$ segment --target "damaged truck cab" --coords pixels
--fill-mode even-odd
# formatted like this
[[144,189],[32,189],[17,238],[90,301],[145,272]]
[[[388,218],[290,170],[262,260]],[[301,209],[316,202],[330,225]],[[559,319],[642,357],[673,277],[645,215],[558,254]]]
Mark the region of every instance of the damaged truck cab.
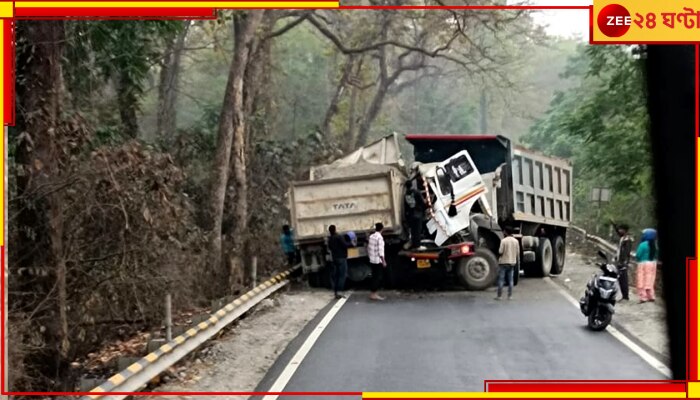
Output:
[[[512,144],[506,137],[493,135],[407,135],[406,139],[413,145],[415,160],[425,166],[438,164],[433,176],[426,174],[434,191],[445,199],[448,192],[458,211],[451,225],[443,222],[450,233],[456,234],[461,240],[466,239],[472,241],[477,249],[488,249],[496,257],[503,234],[502,227],[511,226],[519,232],[516,236],[521,244],[521,267],[527,276],[544,276],[561,273],[565,263],[565,240],[572,213],[571,190],[572,167],[568,161],[544,156]],[[480,182],[451,171],[469,171],[473,168],[474,172],[470,174],[480,176]],[[470,269],[460,268],[458,272],[464,280],[472,280]],[[446,214],[435,212],[436,218],[444,220]],[[442,237],[439,233],[436,237],[436,245]],[[452,233],[460,227],[464,227],[459,233]],[[495,279],[490,271],[488,280]]]

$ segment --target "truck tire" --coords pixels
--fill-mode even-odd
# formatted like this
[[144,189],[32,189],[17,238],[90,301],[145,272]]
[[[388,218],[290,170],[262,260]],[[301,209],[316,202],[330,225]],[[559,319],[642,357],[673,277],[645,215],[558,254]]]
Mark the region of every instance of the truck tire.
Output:
[[496,258],[492,252],[486,248],[477,248],[472,256],[461,259],[458,266],[457,273],[461,284],[468,290],[484,290],[495,285],[498,275],[498,263]]
[[553,238],[552,242],[553,248],[553,260],[552,264],[551,273],[557,275],[562,273],[564,268],[566,255],[566,246],[564,241],[562,237],[557,235]]
[[553,254],[552,244],[548,238],[540,238],[539,245],[536,254],[537,258],[533,270],[533,275],[540,277],[545,277],[551,274],[554,255]]

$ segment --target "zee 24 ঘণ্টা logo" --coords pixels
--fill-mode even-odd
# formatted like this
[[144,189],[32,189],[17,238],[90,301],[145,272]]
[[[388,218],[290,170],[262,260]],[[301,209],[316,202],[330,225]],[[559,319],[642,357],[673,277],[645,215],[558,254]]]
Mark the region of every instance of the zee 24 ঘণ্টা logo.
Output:
[[[700,12],[688,7],[678,7],[677,11],[665,10],[653,10],[645,3],[647,9],[631,13],[625,6],[618,4],[609,4],[603,7],[598,14],[596,20],[597,26],[601,33],[609,38],[619,38],[627,34],[632,26],[638,28],[635,37],[645,32],[644,37],[653,41],[660,39],[654,31],[666,36],[661,31],[676,31],[672,35],[680,35],[694,37],[696,42],[700,37]],[[665,5],[658,4],[658,6],[664,7]],[[635,3],[635,7],[639,4]]]

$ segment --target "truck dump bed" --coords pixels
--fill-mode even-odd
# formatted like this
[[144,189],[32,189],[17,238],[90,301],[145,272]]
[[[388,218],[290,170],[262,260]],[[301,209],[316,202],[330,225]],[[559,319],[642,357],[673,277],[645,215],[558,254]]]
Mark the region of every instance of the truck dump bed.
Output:
[[321,239],[328,235],[328,225],[336,225],[339,232],[354,231],[358,233],[372,229],[375,223],[382,222],[389,233],[399,234],[402,229],[401,221],[403,200],[402,189],[405,179],[399,169],[388,165],[366,164],[362,163],[325,172],[324,179],[292,183],[290,195],[292,223],[294,227],[297,240],[301,242]]
[[521,147],[517,146],[513,150],[512,167],[513,205],[513,216],[515,220],[549,224],[566,227],[570,224],[572,216],[572,167],[567,161],[545,156]]

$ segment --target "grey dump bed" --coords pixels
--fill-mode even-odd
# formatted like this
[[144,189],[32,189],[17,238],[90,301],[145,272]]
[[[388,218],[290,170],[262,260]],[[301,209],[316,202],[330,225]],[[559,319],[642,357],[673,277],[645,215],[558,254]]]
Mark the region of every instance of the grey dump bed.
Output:
[[570,163],[564,160],[544,156],[520,147],[513,148],[512,165],[513,205],[513,216],[514,220],[542,223],[566,227],[570,224],[572,216],[572,167]]

